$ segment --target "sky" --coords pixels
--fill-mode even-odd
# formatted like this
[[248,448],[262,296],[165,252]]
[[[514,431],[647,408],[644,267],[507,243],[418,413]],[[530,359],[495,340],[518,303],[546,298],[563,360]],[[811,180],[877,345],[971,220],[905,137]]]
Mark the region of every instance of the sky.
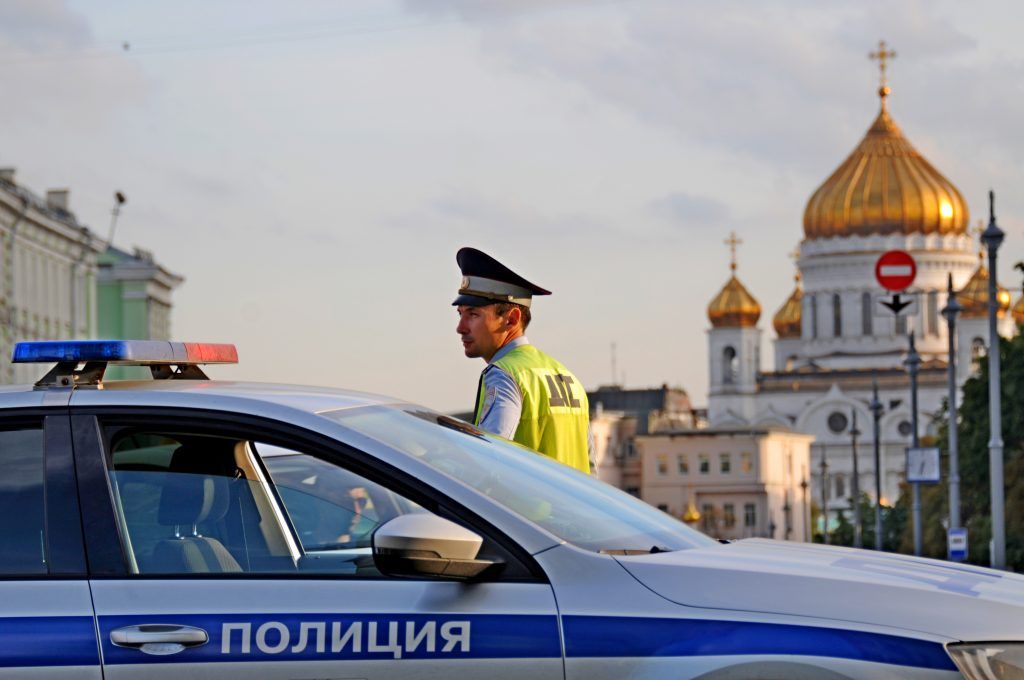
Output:
[[463,357],[451,305],[460,279],[454,252],[466,245],[482,249],[555,294],[535,300],[529,339],[567,365],[589,389],[614,381],[629,387],[679,386],[700,406],[706,404],[706,305],[728,278],[728,233],[739,235],[738,276],[763,306],[764,360],[770,362],[771,317],[793,289],[790,253],[802,239],[802,214],[808,198],[856,145],[877,113],[878,69],[866,56],[884,38],[898,55],[890,68],[890,111],[914,146],[961,190],[975,219],[987,216],[987,190],[996,190],[998,223],[1006,232],[999,280],[1018,288],[1012,264],[1024,256],[1024,136],[1019,133],[1024,114],[1024,6],[1016,2],[887,1],[687,2],[680,0],[582,0],[206,1],[0,0],[0,166],[17,168],[17,182],[37,192],[69,187],[71,211],[105,238],[115,190],[127,196],[113,241],[122,248],[142,247],[186,280],[174,294],[173,334],[177,340],[236,342],[242,363],[210,371],[217,378],[330,385],[388,394],[446,411],[470,410],[483,362]]

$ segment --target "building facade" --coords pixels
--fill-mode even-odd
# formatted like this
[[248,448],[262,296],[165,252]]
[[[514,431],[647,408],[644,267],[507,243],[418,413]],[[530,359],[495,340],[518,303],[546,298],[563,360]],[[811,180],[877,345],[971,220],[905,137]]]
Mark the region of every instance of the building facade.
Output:
[[709,536],[725,539],[760,537],[802,541],[810,541],[810,499],[808,493],[811,436],[773,426],[769,427],[665,431],[637,436],[635,440],[636,456],[641,472],[640,496],[645,501],[696,526]]
[[14,169],[0,170],[0,328],[0,356],[6,357],[0,375],[0,383],[30,382],[39,378],[37,366],[12,364],[9,360],[15,342],[28,339],[73,338],[92,338],[96,336],[98,313],[96,294],[97,258],[107,245],[79,222],[69,210],[69,193],[67,189],[49,190],[44,199],[16,183]]

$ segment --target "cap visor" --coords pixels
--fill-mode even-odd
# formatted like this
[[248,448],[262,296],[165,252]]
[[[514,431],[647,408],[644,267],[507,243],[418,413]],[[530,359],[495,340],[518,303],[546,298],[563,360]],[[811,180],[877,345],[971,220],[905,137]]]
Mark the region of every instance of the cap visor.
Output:
[[482,297],[471,295],[459,295],[452,304],[452,306],[462,306],[479,307],[497,303],[498,301]]

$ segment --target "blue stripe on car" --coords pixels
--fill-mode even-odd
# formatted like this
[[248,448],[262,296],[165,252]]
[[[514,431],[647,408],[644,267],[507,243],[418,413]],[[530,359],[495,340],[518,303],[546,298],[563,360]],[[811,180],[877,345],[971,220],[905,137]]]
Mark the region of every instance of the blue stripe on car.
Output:
[[753,622],[661,618],[576,616],[564,616],[563,620],[567,657],[641,657],[666,656],[798,655],[841,658],[915,667],[955,671],[955,666],[941,644],[917,639],[885,634],[821,627]]
[[0,668],[20,667],[99,666],[99,655],[92,616],[68,616],[64,617],[0,617]]

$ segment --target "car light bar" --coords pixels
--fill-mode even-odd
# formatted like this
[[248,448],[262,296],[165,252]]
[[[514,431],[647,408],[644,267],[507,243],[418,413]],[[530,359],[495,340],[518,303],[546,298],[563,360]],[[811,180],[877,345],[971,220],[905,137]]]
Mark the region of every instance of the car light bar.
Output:
[[82,340],[78,341],[37,341],[16,343],[11,362],[18,363],[84,362],[99,362],[141,365],[183,365],[190,364],[239,363],[236,347],[232,344],[171,342],[144,340]]

